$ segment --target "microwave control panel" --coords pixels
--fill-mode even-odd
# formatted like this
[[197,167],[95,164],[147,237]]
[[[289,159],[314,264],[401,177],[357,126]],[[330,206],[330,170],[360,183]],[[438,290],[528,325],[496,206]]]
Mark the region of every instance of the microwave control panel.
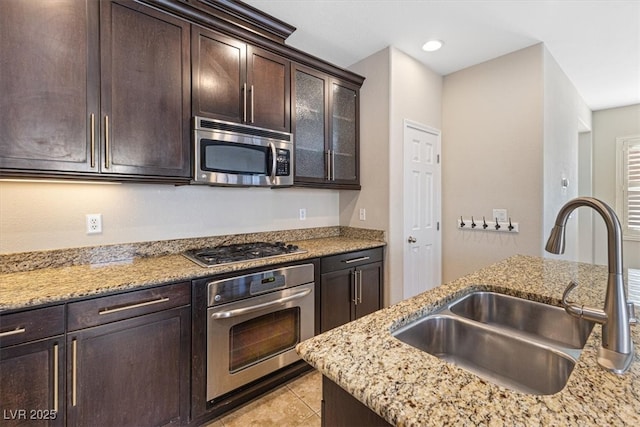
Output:
[[276,149],[276,171],[275,176],[290,176],[290,171],[291,155],[290,150],[284,149]]

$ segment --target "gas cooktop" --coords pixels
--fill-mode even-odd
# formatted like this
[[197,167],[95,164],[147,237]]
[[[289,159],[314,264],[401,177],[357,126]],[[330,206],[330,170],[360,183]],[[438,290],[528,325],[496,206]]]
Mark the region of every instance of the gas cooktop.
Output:
[[268,242],[255,242],[251,243],[237,244],[190,250],[186,251],[183,255],[203,267],[209,267],[242,262],[249,260],[275,257],[301,253],[306,253],[306,251],[299,248],[298,246],[281,242],[270,243]]

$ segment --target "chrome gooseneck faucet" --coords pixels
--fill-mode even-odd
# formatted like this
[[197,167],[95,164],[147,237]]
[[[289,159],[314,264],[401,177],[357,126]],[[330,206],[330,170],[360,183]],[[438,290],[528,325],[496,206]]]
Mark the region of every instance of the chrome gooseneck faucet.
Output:
[[631,339],[630,324],[636,322],[633,303],[627,301],[623,278],[622,257],[622,231],[619,220],[612,208],[598,199],[585,197],[580,197],[569,201],[560,209],[545,248],[550,253],[559,254],[564,252],[565,240],[565,226],[570,214],[577,208],[584,206],[592,208],[601,215],[606,225],[608,238],[608,279],[604,310],[589,308],[567,301],[568,295],[577,285],[574,281],[564,291],[562,303],[566,311],[571,315],[593,321],[602,325],[602,345],[598,352],[598,363],[605,369],[618,374],[624,373],[630,366],[634,358],[634,347]]

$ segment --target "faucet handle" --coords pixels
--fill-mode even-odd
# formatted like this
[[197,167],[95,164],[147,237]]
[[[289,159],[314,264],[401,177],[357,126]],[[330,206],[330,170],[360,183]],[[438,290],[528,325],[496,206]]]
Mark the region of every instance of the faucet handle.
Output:
[[603,324],[607,321],[607,315],[603,310],[591,308],[568,301],[568,296],[570,292],[578,286],[578,282],[572,281],[570,283],[563,293],[562,304],[566,312],[574,317],[581,318]]
[[563,293],[562,300],[562,305],[567,313],[578,318],[582,316],[582,307],[572,302],[568,301],[568,296],[570,292],[578,286],[578,283],[574,281],[571,281]]
[[639,321],[635,314],[635,307],[633,302],[627,302],[629,321],[630,324],[635,324],[639,323]]

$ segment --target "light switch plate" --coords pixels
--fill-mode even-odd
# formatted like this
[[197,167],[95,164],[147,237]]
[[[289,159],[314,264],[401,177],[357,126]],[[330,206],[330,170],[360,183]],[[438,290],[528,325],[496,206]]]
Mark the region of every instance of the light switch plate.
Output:
[[507,209],[493,209],[493,220],[497,219],[500,222],[504,222],[508,221],[508,216]]

